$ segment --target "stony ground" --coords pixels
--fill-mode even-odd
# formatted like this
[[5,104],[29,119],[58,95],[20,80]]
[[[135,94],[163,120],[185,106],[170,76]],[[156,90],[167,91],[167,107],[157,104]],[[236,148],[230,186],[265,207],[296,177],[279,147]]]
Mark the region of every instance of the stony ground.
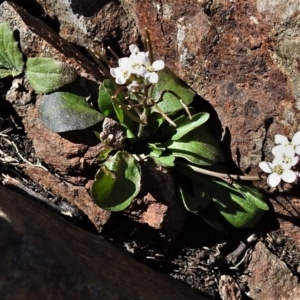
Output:
[[[300,295],[298,281],[300,270],[300,252],[297,238],[299,218],[297,210],[298,201],[281,197],[279,203],[271,200],[275,211],[269,211],[255,229],[236,230],[228,227],[225,232],[219,232],[213,229],[194,215],[187,215],[182,229],[170,242],[166,236],[166,229],[155,229],[144,223],[139,222],[136,216],[137,211],[134,207],[124,213],[115,213],[111,215],[100,234],[113,243],[131,254],[139,261],[157,270],[184,282],[204,295],[208,296],[212,299],[297,299]],[[39,160],[32,145],[32,141],[28,138],[14,109],[3,97],[6,87],[2,85],[1,94],[2,98],[0,111],[1,129],[0,139],[1,179],[3,184],[9,188],[31,197],[32,201],[42,201],[68,217],[70,221],[95,234],[99,231],[82,210],[60,195],[42,186],[30,178],[24,171],[29,166],[33,169],[48,169]],[[48,170],[48,172],[55,176],[55,170]],[[264,282],[267,277],[269,282]]]
[[[298,131],[299,64],[298,39],[299,5],[298,0],[285,2],[257,0],[241,1],[191,1],[188,6],[185,1],[102,1],[90,1],[86,8],[78,0],[68,4],[64,1],[33,0],[26,3],[22,1],[4,2],[0,4],[0,19],[9,23],[17,32],[25,56],[50,56],[69,63],[76,67],[82,77],[89,79],[89,88],[96,90],[103,77],[87,53],[85,47],[113,46],[119,54],[125,53],[130,43],[140,43],[139,33],[146,26],[150,29],[158,56],[165,59],[168,66],[195,90],[200,96],[197,103],[211,112],[212,128],[219,138],[224,132],[222,146],[233,165],[247,174],[256,174],[258,162],[268,157],[275,133],[288,134]],[[23,77],[0,81],[0,171],[2,184],[26,195],[34,201],[44,202],[82,228],[100,235],[131,254],[138,260],[185,283],[212,299],[300,299],[299,275],[300,271],[300,201],[299,188],[286,185],[278,191],[271,191],[264,185],[269,197],[270,210],[256,228],[249,230],[237,230],[230,228],[221,233],[214,230],[194,216],[184,213],[177,203],[173,201],[172,186],[168,173],[160,172],[151,177],[153,166],[144,166],[144,190],[129,211],[111,214],[102,210],[91,199],[89,191],[97,166],[96,160],[99,149],[98,140],[90,133],[60,135],[50,132],[40,123],[38,109],[43,97],[35,94]]]

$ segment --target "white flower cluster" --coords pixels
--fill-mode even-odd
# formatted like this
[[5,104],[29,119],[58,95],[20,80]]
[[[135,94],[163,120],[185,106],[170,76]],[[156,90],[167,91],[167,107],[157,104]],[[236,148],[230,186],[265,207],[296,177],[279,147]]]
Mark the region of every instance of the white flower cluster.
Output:
[[265,172],[269,174],[267,181],[267,184],[271,187],[276,187],[282,180],[285,182],[291,183],[295,181],[299,175],[299,173],[291,169],[297,164],[299,160],[300,150],[300,132],[297,132],[293,137],[291,141],[288,140],[288,138],[282,135],[275,135],[275,145],[272,150],[272,154],[275,156],[273,162],[268,162],[264,161],[259,163],[259,167]]
[[129,47],[131,54],[129,57],[119,58],[118,63],[119,67],[113,68],[110,69],[110,74],[114,77],[117,84],[122,85],[128,83],[128,89],[134,92],[139,90],[142,84],[141,80],[145,79],[151,83],[156,83],[158,80],[158,74],[155,72],[164,69],[164,60],[158,60],[151,63],[148,52],[141,52],[136,45],[130,45]]

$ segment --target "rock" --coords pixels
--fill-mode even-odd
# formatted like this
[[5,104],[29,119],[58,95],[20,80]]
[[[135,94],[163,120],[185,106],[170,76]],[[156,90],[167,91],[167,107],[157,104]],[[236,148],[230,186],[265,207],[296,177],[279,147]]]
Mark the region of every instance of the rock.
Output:
[[[117,1],[109,1],[87,0],[84,4],[80,1],[76,0],[72,1],[64,1],[36,0],[31,2],[37,4],[42,10],[44,15],[59,23],[59,35],[70,42],[82,47],[88,47],[102,52],[104,47],[111,46],[114,51],[120,54],[127,51],[130,44],[135,44],[139,37],[139,32],[134,26],[134,21]],[[21,1],[17,1],[33,14],[40,18],[41,13],[36,10],[32,9]]]
[[238,285],[237,284],[230,275],[221,275],[221,278],[220,276],[218,287],[221,299],[224,300],[241,300],[242,298],[241,292]]
[[[292,134],[298,130],[299,111],[296,104],[300,99],[292,85],[296,86],[295,81],[300,78],[296,63],[296,59],[299,51],[297,21],[300,15],[295,12],[299,10],[298,0],[284,3],[276,1],[247,1],[247,5],[241,1],[197,1],[188,5],[184,0],[173,1],[163,0],[159,2],[143,1],[133,1],[122,0],[123,4],[135,19],[141,33],[146,25],[150,31],[156,56],[165,59],[167,65],[197,92],[202,97],[209,102],[198,100],[198,104],[205,109],[211,105],[211,127],[220,138],[223,130],[223,146],[228,150],[234,161],[243,171],[250,170],[255,174],[258,170],[257,166],[261,159],[262,150],[271,157],[270,150],[273,144],[275,134]],[[282,53],[281,60],[286,59],[287,63],[293,71],[292,75],[286,72],[287,66],[283,70],[281,61],[275,58],[279,56],[279,49],[292,48],[292,55],[288,55],[288,50]],[[274,14],[283,18],[278,25]],[[284,26],[279,25],[285,22]]]
[[78,228],[42,205],[10,191],[3,187],[0,187],[1,206],[0,211],[0,236],[1,240],[0,247],[1,264],[0,283],[0,298],[5,299],[101,299],[106,300],[129,299],[204,299],[198,293],[168,277],[158,273],[139,263],[122,251],[111,245],[107,241]]
[[300,299],[300,286],[297,277],[292,274],[285,264],[278,257],[274,255],[265,247],[263,243],[259,242],[258,241],[252,254],[252,258],[248,267],[248,272],[250,272],[250,276],[246,276],[245,278],[248,282],[249,291],[248,296],[253,299],[257,300],[274,299]]
[[102,77],[97,67],[73,45],[67,42],[53,31],[52,29],[40,20],[27,13],[27,11],[23,9],[15,3],[7,1],[4,1],[0,6],[0,22],[7,22],[10,26],[12,30],[18,30],[20,39],[20,45],[23,53],[28,57],[35,57],[39,56],[46,57],[50,57],[66,63],[72,64],[72,66],[76,68],[80,75],[90,79],[97,80],[99,81]]
[[300,250],[300,236],[299,219],[300,209],[299,196],[291,193],[291,197],[284,197],[283,195],[279,195],[276,200],[272,199],[271,200],[272,205],[274,209],[275,214],[278,216],[278,220],[280,227],[285,233],[288,236],[293,240]]
[[24,171],[32,180],[49,189],[55,194],[60,196],[80,209],[84,212],[93,223],[98,231],[100,232],[108,220],[110,216],[110,212],[102,209],[98,206],[94,202],[89,193],[89,189],[83,186],[77,186],[73,184],[67,182],[53,175],[49,172],[37,167],[33,167],[25,164],[23,168]]

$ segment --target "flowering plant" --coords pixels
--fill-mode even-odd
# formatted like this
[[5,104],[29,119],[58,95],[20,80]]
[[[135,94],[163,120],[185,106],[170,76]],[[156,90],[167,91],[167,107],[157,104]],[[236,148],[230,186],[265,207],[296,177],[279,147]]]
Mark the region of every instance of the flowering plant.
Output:
[[291,183],[295,182],[297,180],[299,173],[293,169],[297,164],[299,160],[300,150],[300,132],[297,132],[293,137],[290,142],[287,137],[279,134],[275,135],[275,142],[276,146],[273,147],[272,152],[274,158],[272,162],[268,162],[264,161],[259,163],[259,167],[266,173],[270,174],[267,179],[267,184],[271,187],[275,187],[283,180],[284,182]]
[[[192,105],[195,93],[170,71],[165,66],[163,60],[154,60],[148,31],[146,31],[145,53],[135,45],[130,45],[129,49],[130,53],[129,57],[118,58],[112,51],[118,62],[118,67],[111,66],[104,56],[90,52],[107,77],[99,87],[97,108],[86,100],[92,95],[77,83],[70,85],[75,79],[77,75],[76,71],[68,65],[49,58],[29,58],[25,64],[21,53],[7,24],[0,24],[0,54],[0,78],[16,76],[24,72],[36,92],[45,94],[40,107],[41,120],[46,127],[55,132],[62,132],[86,129],[102,121],[102,131],[95,134],[100,138],[101,148],[99,155],[100,168],[96,174],[91,191],[94,201],[102,208],[113,211],[125,210],[138,194],[141,187],[141,164],[151,159],[158,167],[169,169],[175,182],[178,196],[187,210],[200,216],[207,222],[218,229],[222,229],[222,221],[226,220],[236,227],[245,227],[254,226],[268,207],[260,190],[243,180],[255,178],[244,176],[227,174],[224,164],[224,156],[219,144],[205,124],[209,118],[208,112],[197,112]],[[291,144],[282,140],[278,143],[281,147],[273,151],[281,153],[281,166],[283,170],[280,179],[290,180],[291,172],[287,175],[288,167],[296,161],[291,156],[290,144],[295,154],[299,152],[298,136]],[[274,185],[278,164],[266,163],[271,173],[269,182]]]
[[[146,51],[140,51],[136,45],[129,45],[130,56],[119,58],[114,54],[118,62],[117,68],[110,66],[110,70],[105,72],[109,78],[104,80],[99,90],[98,104],[100,109],[106,118],[103,124],[103,131],[98,135],[103,145],[99,158],[101,165],[92,187],[92,195],[97,204],[103,208],[113,211],[118,211],[127,208],[140,191],[141,171],[140,163],[151,160],[159,166],[169,169],[176,184],[178,198],[182,201],[185,208],[201,217],[212,226],[221,229],[224,218],[235,227],[245,227],[255,225],[262,215],[264,210],[268,209],[263,193],[252,185],[241,180],[255,178],[244,176],[228,175],[223,165],[219,164],[224,161],[224,155],[217,141],[204,123],[209,119],[209,114],[205,112],[195,112],[192,103],[195,93],[166,68],[163,60],[154,60],[148,32],[146,31],[147,41],[145,45]],[[116,121],[121,125],[120,132],[113,134],[109,127],[114,126]],[[98,55],[94,58],[107,62],[102,56]],[[99,64],[103,66],[100,60]]]

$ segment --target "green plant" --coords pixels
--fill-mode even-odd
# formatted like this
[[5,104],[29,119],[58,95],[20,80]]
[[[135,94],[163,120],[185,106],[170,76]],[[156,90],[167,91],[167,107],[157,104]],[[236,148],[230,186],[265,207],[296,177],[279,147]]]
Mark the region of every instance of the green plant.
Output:
[[57,132],[62,132],[72,130],[78,130],[87,128],[103,120],[104,116],[93,108],[86,100],[89,95],[83,88],[75,87],[70,87],[64,90],[62,88],[75,80],[78,75],[77,71],[71,65],[46,57],[36,57],[26,59],[20,50],[16,41],[15,41],[13,33],[7,23],[0,23],[0,79],[12,76],[18,76],[24,73],[32,87],[38,93],[47,94],[41,108],[43,113],[41,115],[43,123],[51,130]]
[[[113,211],[119,211],[127,208],[140,191],[141,181],[141,162],[152,160],[159,166],[169,169],[175,181],[178,196],[187,210],[198,215],[214,227],[220,229],[224,219],[236,227],[254,226],[268,207],[260,190],[249,183],[244,183],[245,176],[228,175],[223,166],[224,156],[218,142],[205,124],[209,118],[208,112],[195,112],[192,104],[195,93],[165,67],[162,60],[154,61],[149,35],[146,30],[147,42],[145,46],[148,52],[141,52],[136,45],[130,45],[131,56],[118,59],[119,66],[115,68],[111,67],[105,58],[91,53],[108,76],[99,87],[98,104],[100,112],[92,108],[86,101],[87,96],[84,89],[71,87],[61,89],[62,86],[73,81],[75,76],[74,70],[65,64],[45,58],[29,58],[25,64],[22,55],[7,24],[0,24],[0,76],[17,76],[24,72],[35,90],[40,93],[50,93],[45,95],[40,110],[41,119],[45,126],[55,132],[60,132],[88,128],[106,118],[103,124],[103,132],[97,134],[103,146],[99,156],[100,167],[95,177],[91,192],[96,203],[103,208]],[[109,123],[119,126],[117,131],[110,128]],[[106,68],[107,63],[110,70]]]
[[141,170],[139,163],[146,160],[153,160],[156,164],[169,169],[172,173],[177,189],[177,194],[187,210],[198,215],[214,227],[222,229],[222,217],[236,227],[254,226],[268,208],[262,191],[250,184],[242,180],[256,179],[252,177],[228,175],[220,163],[224,162],[224,156],[218,143],[205,124],[209,117],[207,112],[190,113],[194,110],[191,106],[195,93],[181,81],[159,61],[153,61],[151,43],[147,42],[146,47],[149,52],[142,52],[134,45],[130,46],[131,57],[118,59],[119,67],[110,69],[110,79],[106,79],[100,87],[98,100],[99,108],[105,116],[117,120],[124,129],[126,138],[116,147],[103,137],[102,142],[105,146],[99,156],[101,164],[92,187],[92,195],[97,204],[103,208],[115,211],[126,209],[137,194],[140,188]]

